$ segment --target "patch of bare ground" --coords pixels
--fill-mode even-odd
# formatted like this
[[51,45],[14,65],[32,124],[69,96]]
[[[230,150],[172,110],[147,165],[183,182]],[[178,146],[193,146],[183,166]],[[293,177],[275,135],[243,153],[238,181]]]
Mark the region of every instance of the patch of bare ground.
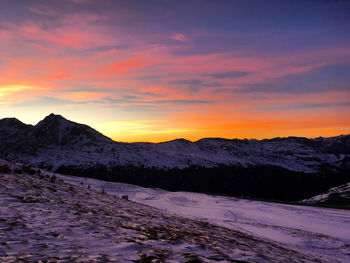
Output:
[[74,186],[54,177],[43,174],[0,174],[0,262],[137,262],[141,263],[178,262],[191,263],[204,262],[331,262],[324,259],[316,258],[310,255],[288,249],[272,242],[257,238],[241,232],[214,225],[202,220],[194,220],[173,215],[148,206],[121,199],[117,197],[82,186]]

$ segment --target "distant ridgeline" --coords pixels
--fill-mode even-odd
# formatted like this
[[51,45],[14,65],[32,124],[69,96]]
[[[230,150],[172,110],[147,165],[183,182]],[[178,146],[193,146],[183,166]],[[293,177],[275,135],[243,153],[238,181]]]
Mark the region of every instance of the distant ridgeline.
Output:
[[69,121],[58,115],[51,114],[34,126],[24,124],[16,119],[0,119],[0,158],[48,169],[59,173],[128,183],[171,190],[191,191],[222,194],[247,197],[282,200],[298,200],[308,198],[334,187],[350,181],[350,134],[335,137],[310,139],[297,137],[279,138],[267,140],[232,140],[217,138],[208,138],[193,142],[182,139],[161,143],[122,143],[113,141],[88,126]]

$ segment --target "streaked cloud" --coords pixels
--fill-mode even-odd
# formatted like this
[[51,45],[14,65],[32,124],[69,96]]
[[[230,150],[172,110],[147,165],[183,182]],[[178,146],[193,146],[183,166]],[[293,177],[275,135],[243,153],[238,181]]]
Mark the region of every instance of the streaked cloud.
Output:
[[208,74],[207,76],[217,79],[235,78],[243,77],[249,75],[250,73],[251,72],[241,71],[227,71],[225,72],[219,72]]
[[54,16],[58,15],[57,11],[52,8],[51,8],[47,6],[41,5],[37,5],[35,6],[29,6],[28,9],[33,13],[38,15],[49,16]]
[[12,106],[19,107],[23,107],[27,108],[36,107],[42,108],[43,107],[52,107],[70,105],[92,103],[89,101],[90,102],[84,101],[77,101],[65,99],[56,98],[52,97],[38,97],[34,99],[25,100],[21,102],[16,103]]
[[268,79],[263,82],[257,83],[241,84],[238,89],[234,90],[234,92],[267,92],[290,93],[311,93],[332,90],[345,90],[350,91],[350,73],[350,65],[339,64],[337,65],[328,65],[308,70],[304,72],[299,72],[290,74],[276,78]]
[[113,123],[125,121],[123,131],[110,132],[116,138],[131,129],[129,125],[147,125],[144,133],[136,135],[134,140],[158,140],[173,139],[179,136],[194,139],[211,136],[236,137],[267,137],[289,135],[319,136],[341,133],[350,129],[349,121],[343,116],[350,114],[349,96],[350,70],[349,4],[343,1],[315,3],[311,1],[283,3],[253,1],[254,10],[249,3],[230,1],[219,2],[202,0],[193,2],[183,1],[122,1],[102,0],[97,3],[91,0],[47,1],[16,1],[4,0],[0,12],[0,114],[9,114],[33,122],[43,117],[32,117],[45,113],[58,112],[69,118],[96,126],[103,121]]
[[323,102],[321,103],[317,103],[289,104],[278,105],[274,105],[273,107],[260,108],[259,110],[273,111],[292,110],[297,110],[321,108],[328,108],[345,107],[350,107],[350,102],[331,103],[327,102]]

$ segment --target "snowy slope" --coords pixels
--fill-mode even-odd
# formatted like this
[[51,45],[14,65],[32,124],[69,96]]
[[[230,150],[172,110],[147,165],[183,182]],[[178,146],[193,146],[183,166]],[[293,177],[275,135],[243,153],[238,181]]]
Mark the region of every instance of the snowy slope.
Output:
[[[107,193],[119,196],[128,195],[130,200],[162,209],[173,214],[210,223],[236,231],[274,242],[284,247],[319,258],[321,262],[325,261],[334,262],[349,262],[350,256],[350,210],[341,210],[324,208],[288,205],[239,199],[229,197],[217,196],[186,192],[170,192],[162,190],[145,188],[132,185],[108,182],[92,179],[59,175],[64,181],[79,185],[90,186],[97,190],[104,189]],[[301,262],[291,258],[289,262]]]
[[[93,188],[100,187],[101,181],[86,181],[95,184],[90,188],[85,183],[82,184],[75,179],[71,179],[79,185],[72,185],[43,172],[40,174],[0,174],[0,262],[346,262],[340,252],[347,253],[337,247],[346,240],[340,236],[334,246],[337,246],[334,253],[337,253],[339,261],[331,256],[295,250],[274,241],[255,236],[246,231],[235,230],[233,226],[221,226],[219,221],[212,224],[203,219],[198,221],[196,214],[193,218],[184,217],[180,213],[191,215],[188,212],[181,212],[177,215],[150,206],[120,199],[119,197]],[[196,205],[191,194],[172,199],[172,208],[176,203],[182,204],[179,207],[193,206],[194,211],[199,211],[200,208],[202,216],[208,216],[210,221],[215,213]],[[116,184],[110,185],[118,195],[126,192],[144,195],[138,201],[152,200],[152,195],[145,198],[149,190]],[[208,201],[216,197],[200,197]],[[153,196],[165,205],[158,195]],[[333,217],[336,219],[340,216],[335,214]],[[321,237],[328,240],[329,237]]]
[[162,143],[125,143],[115,142],[87,126],[69,121],[58,115],[51,114],[35,126],[26,125],[15,119],[6,119],[0,120],[0,157],[31,164],[37,166],[47,167],[55,170],[62,166],[94,167],[98,164],[110,167],[132,165],[139,167],[176,168],[184,168],[194,165],[206,167],[215,167],[221,165],[236,165],[245,167],[252,165],[272,165],[299,172],[314,173],[325,168],[333,170],[346,169],[350,170],[350,135],[327,138],[310,139],[293,137],[285,138],[277,138],[269,140],[245,140],[213,138],[207,138],[194,142],[181,139]]
[[328,191],[327,192],[302,201],[301,202],[301,203],[312,204],[336,205],[346,207],[350,209],[350,183],[336,187],[332,188]]

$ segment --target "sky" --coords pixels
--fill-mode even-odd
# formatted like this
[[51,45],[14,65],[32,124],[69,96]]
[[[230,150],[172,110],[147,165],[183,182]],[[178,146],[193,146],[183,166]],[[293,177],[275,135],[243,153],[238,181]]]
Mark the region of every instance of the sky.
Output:
[[279,1],[241,0],[232,1],[134,0],[60,0],[0,0],[0,118],[14,117],[26,123],[34,125],[50,113],[60,114],[71,120],[89,125],[115,140],[128,142],[141,141],[156,142],[184,138],[194,141],[204,137],[245,138],[265,138],[294,136],[317,137],[350,134],[350,1],[332,0]]

